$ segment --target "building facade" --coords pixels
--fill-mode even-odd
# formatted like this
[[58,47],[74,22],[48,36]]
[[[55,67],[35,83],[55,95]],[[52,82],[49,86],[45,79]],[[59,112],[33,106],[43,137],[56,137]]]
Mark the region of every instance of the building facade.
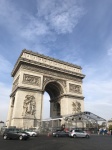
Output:
[[41,124],[42,118],[43,103],[43,99],[44,91],[48,93],[50,97],[50,117],[53,118],[70,114],[73,114],[84,111],[84,100],[82,86],[82,81],[85,76],[81,73],[82,68],[79,66],[72,64],[46,56],[24,49],[26,50],[23,50],[18,59],[16,63],[12,72],[13,81],[12,90],[10,97],[10,102],[7,120],[6,123],[7,126],[14,126],[24,128],[28,128],[38,126]]

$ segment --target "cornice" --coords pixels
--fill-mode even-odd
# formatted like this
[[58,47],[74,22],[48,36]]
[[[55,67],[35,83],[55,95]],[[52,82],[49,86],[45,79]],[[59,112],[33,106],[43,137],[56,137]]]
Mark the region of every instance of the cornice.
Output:
[[49,65],[38,62],[32,61],[34,60],[29,60],[22,58],[20,58],[13,70],[11,74],[13,78],[15,74],[21,65],[21,64],[25,64],[29,65],[38,66],[38,67],[50,69],[52,72],[54,70],[55,71],[64,73],[78,77],[80,77],[82,80],[85,76],[86,75],[79,73],[70,71],[60,68],[53,66],[49,66]]
[[64,94],[60,95],[60,96],[55,98],[55,99],[51,99],[50,102],[58,101],[56,100],[59,99],[60,99],[64,97],[67,98],[65,97],[69,98],[73,98],[81,100],[84,100],[85,97],[81,96],[73,95],[67,94]]
[[30,55],[38,56],[42,58],[44,58],[48,60],[52,60],[53,62],[57,62],[68,66],[77,68],[81,70],[82,68],[79,66],[66,62],[56,59],[52,58],[48,56],[45,56],[41,54],[26,50],[25,48],[20,55],[13,69],[11,74],[13,78],[15,74],[19,68],[21,64],[21,63],[25,62],[29,64],[38,65],[42,67],[50,68],[51,69],[60,71],[70,73],[68,74],[73,74],[77,76],[81,76],[79,77],[83,78],[86,76],[81,73],[76,72],[72,72],[72,71],[65,69],[54,66],[51,66],[47,64],[45,64],[31,60],[30,60],[26,58],[22,58],[23,53],[32,54]]
[[25,52],[25,53],[33,55],[38,56],[42,58],[43,58],[54,61],[54,62],[58,62],[69,66],[75,67],[81,69],[82,69],[81,66],[80,66],[70,63],[57,59],[47,56],[44,55],[39,53],[34,52],[29,50],[23,49],[21,55],[21,57],[24,52]]
[[63,96],[70,98],[74,98],[82,100],[84,100],[85,97],[81,96],[73,95],[70,95],[68,94]]
[[82,78],[80,77],[78,77],[72,74],[68,74],[63,72],[63,73],[56,70],[52,71],[50,69],[46,68],[42,69],[44,68],[40,67],[31,66],[31,64],[29,65],[24,64],[20,67],[23,69],[24,69],[37,72],[39,73],[43,73],[41,74],[46,75],[47,74],[49,76],[53,76],[63,79],[61,78],[66,79],[72,80],[76,82],[82,83]]
[[19,87],[15,87],[17,88],[13,91],[12,92],[10,95],[10,97],[13,97],[17,91],[18,90],[26,91],[27,90],[35,92],[39,92],[44,93],[44,91],[40,90],[41,89],[27,87],[21,86],[17,86]]

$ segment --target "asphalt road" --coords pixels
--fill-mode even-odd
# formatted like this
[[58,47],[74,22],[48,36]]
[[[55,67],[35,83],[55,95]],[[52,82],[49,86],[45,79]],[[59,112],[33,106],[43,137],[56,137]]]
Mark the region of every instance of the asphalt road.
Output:
[[33,137],[26,141],[12,140],[4,140],[1,135],[0,138],[0,150],[112,150],[112,136],[104,135],[91,135],[91,137],[89,139],[85,138],[77,138],[61,137],[57,138],[50,136],[48,137],[47,135],[43,136],[39,135],[41,136],[35,137]]

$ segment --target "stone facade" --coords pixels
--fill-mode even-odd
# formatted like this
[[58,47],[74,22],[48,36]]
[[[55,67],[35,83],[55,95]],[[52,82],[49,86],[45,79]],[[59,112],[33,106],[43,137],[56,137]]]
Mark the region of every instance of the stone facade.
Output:
[[63,115],[73,114],[79,112],[84,111],[84,99],[82,89],[82,80],[85,76],[81,73],[81,67],[76,65],[65,62],[46,56],[26,50],[23,50],[21,54],[16,63],[12,72],[13,82],[12,91],[10,97],[10,103],[7,120],[6,122],[7,126],[15,126],[24,128],[28,128],[40,125],[41,119],[42,121],[43,98],[44,91],[45,91],[49,94],[50,98],[50,117],[65,116]]

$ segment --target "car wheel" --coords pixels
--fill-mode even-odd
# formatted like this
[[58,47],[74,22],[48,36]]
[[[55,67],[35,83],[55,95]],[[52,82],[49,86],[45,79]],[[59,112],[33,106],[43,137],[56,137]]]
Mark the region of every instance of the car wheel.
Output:
[[4,135],[3,138],[5,140],[8,138],[7,135]]
[[57,135],[56,133],[56,137],[59,137],[58,133]]
[[89,135],[86,135],[86,138],[89,138]]
[[23,137],[21,136],[20,135],[19,140],[23,140]]
[[76,135],[73,135],[74,138],[76,138]]
[[35,137],[35,134],[32,134],[33,137]]

